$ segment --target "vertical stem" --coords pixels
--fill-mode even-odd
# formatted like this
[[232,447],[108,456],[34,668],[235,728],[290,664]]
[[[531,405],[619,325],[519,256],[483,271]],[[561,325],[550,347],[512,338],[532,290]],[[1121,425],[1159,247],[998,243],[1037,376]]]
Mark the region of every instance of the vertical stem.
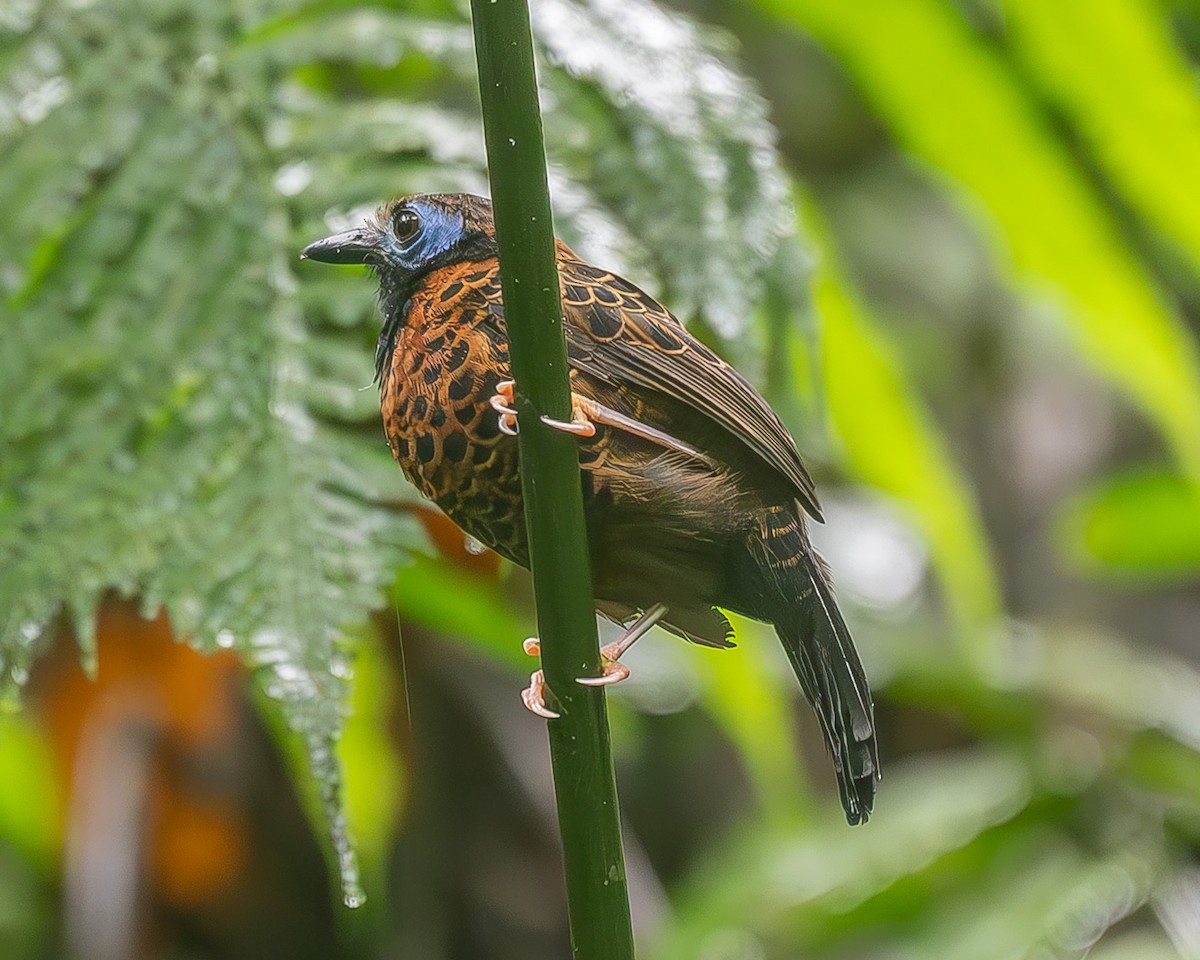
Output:
[[477,62],[513,376],[516,382],[522,481],[544,673],[562,718],[549,721],[549,736],[564,860],[574,957],[578,960],[633,960],[633,943],[604,691],[576,684],[575,677],[598,674],[600,665],[583,513],[576,438],[541,424],[539,414],[569,421],[572,411],[542,135],[527,0],[472,0]]

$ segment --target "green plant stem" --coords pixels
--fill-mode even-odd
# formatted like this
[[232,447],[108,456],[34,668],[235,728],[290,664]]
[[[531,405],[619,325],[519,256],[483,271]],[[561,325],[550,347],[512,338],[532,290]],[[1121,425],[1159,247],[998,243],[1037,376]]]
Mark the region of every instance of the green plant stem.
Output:
[[549,736],[565,870],[574,957],[584,960],[631,960],[634,952],[604,691],[576,684],[576,677],[599,674],[600,666],[581,494],[577,438],[541,424],[539,414],[569,421],[572,415],[561,307],[527,0],[472,0],[475,43],[513,376],[516,382],[522,480],[544,672],[561,718],[549,721]]

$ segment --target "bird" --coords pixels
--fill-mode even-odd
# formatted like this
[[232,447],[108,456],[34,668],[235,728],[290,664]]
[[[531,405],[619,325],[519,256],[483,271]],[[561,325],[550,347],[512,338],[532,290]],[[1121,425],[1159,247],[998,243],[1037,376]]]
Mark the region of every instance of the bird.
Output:
[[[555,241],[573,410],[571,421],[542,420],[576,435],[596,612],[628,629],[603,651],[604,675],[580,682],[610,683],[629,675],[619,656],[654,624],[693,643],[721,648],[734,646],[727,610],[772,624],[816,718],[834,767],[843,811],[851,826],[870,818],[880,773],[873,702],[865,671],[834,595],[829,570],[809,539],[808,520],[823,521],[814,484],[786,427],[755,388],[640,287],[579,257],[562,240]],[[374,357],[384,431],[393,456],[409,480],[468,535],[518,565],[529,567],[518,457],[518,429],[491,201],[471,194],[417,194],[386,202],[359,226],[306,245],[300,258],[328,263],[368,265],[377,274],[381,329]],[[523,695],[527,707],[553,721],[539,670]],[[530,639],[525,652],[538,654],[537,640]]]

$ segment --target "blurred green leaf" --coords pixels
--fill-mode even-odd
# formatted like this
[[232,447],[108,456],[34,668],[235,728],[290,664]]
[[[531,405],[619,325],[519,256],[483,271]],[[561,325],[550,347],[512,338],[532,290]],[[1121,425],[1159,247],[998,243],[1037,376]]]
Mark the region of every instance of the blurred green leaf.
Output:
[[[811,808],[799,767],[799,745],[794,734],[793,708],[796,698],[794,679],[783,658],[775,655],[779,643],[771,627],[731,614],[738,649],[688,651],[703,680],[700,702],[731,742],[736,745],[766,816],[782,823],[793,823]],[[826,755],[820,753],[814,776],[826,776]],[[764,737],[764,731],[773,731],[773,735]]]
[[924,870],[939,857],[971,842],[983,832],[1016,815],[1028,800],[1031,786],[1028,774],[1012,755],[946,757],[890,769],[879,807],[867,828],[848,830],[839,816],[816,817],[796,829],[782,830],[777,825],[747,830],[731,839],[701,864],[678,897],[678,920],[653,955],[661,960],[693,960],[738,929],[757,936],[767,936],[784,922],[800,922],[796,917],[842,913],[884,890],[900,878]]
[[1193,270],[1200,274],[1200,196],[1182,171],[1200,170],[1200,99],[1196,94],[1195,70],[1170,34],[1168,17],[1159,4],[1142,0],[1107,0],[1102,4],[1079,0],[1006,0],[1005,9],[1015,51],[1027,62],[1041,86],[1047,90],[1085,139],[1089,150],[1125,197],[1147,221],[1173,240],[1191,261]]
[[471,575],[443,559],[422,557],[398,577],[391,594],[398,615],[450,636],[460,638],[502,663],[526,671],[531,661],[522,651],[520,640],[534,632],[533,623],[517,614],[496,580]]
[[1138,784],[1189,809],[1193,826],[1192,835],[1200,824],[1200,756],[1193,747],[1186,746],[1158,731],[1145,731],[1136,736],[1132,741],[1120,772],[1129,782]]
[[1187,960],[1165,936],[1147,931],[1135,931],[1116,935],[1099,944],[1087,955],[1090,960]]
[[356,646],[353,664],[354,677],[346,722],[338,746],[338,755],[345,773],[345,813],[363,863],[364,883],[368,896],[384,894],[390,845],[407,802],[409,788],[393,733],[400,719],[393,714],[406,701],[406,695],[397,689],[396,676],[384,656],[379,637],[366,637]]
[[1200,479],[1200,373],[1195,342],[1122,241],[1110,214],[1017,78],[983,38],[972,34],[961,14],[943,0],[868,0],[850,5],[839,0],[755,0],[782,21],[807,30],[839,57],[900,143],[962,189],[966,208],[986,214],[985,226],[1014,263],[1028,292],[1067,321],[1082,352],[1147,412],[1171,444],[1186,473]]
[[[1159,650],[1152,653],[1094,628],[1014,624],[998,638],[992,659],[985,670],[973,676],[922,644],[896,651],[899,665],[896,685],[917,690],[915,700],[930,706],[950,706],[981,733],[1027,737],[1046,727],[1048,717],[1056,710],[1086,716],[1106,743],[1119,743],[1136,731],[1159,730],[1190,749],[1200,748],[1200,715],[1194,705],[1200,702],[1200,674],[1187,662]],[[1083,749],[1056,766],[1054,773],[1076,782],[1076,789],[1096,771],[1087,772],[1104,758]],[[993,696],[1001,702],[987,702]]]
[[51,766],[52,759],[43,738],[26,716],[0,712],[0,843],[20,851],[27,860],[49,875],[54,872],[62,839],[60,835],[61,814],[58,788]]
[[1056,542],[1065,560],[1081,573],[1134,583],[1156,583],[1166,579],[1194,578],[1200,571],[1200,487],[1179,475],[1163,471],[1141,470],[1111,476],[1076,495],[1061,513],[1056,526]]
[[986,960],[1039,956],[1084,957],[1092,943],[1145,902],[1150,891],[1153,873],[1159,866],[1156,855],[1125,850],[1109,858],[1091,860],[1069,847],[1063,838],[1052,838],[1027,860],[972,891],[956,910],[945,910],[927,936],[914,938],[898,955],[910,959],[971,957]]
[[[815,230],[825,255],[814,277],[813,297],[822,321],[821,341],[829,414],[848,469],[861,480],[895,497],[926,536],[964,651],[981,654],[987,630],[1000,614],[1001,606],[986,537],[969,486],[947,450],[942,435],[925,409],[897,354],[879,329],[871,324],[862,305],[840,275],[825,231]],[[810,207],[809,223],[819,225],[817,212]]]

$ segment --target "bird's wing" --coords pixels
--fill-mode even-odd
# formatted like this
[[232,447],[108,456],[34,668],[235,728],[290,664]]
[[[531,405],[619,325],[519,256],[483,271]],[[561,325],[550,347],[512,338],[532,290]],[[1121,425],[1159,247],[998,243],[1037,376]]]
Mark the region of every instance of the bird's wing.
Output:
[[641,290],[621,278],[571,257],[559,260],[569,362],[589,374],[609,382],[626,383],[661,392],[689,406],[721,426],[794,486],[797,498],[813,518],[822,519],[814,485],[785,426],[756,390],[735,370],[687,332],[674,316]]

